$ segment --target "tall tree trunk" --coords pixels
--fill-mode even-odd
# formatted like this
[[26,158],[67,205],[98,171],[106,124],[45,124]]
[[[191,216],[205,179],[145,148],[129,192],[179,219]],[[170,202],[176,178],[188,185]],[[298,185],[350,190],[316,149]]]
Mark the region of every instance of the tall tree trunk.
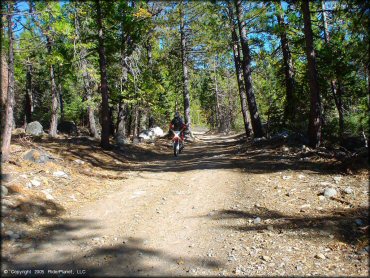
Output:
[[145,45],[147,51],[148,63],[149,67],[152,68],[153,61],[152,56],[152,45],[151,40],[153,35],[154,29],[150,29],[148,33],[148,38]]
[[[8,70],[8,64],[6,56],[4,52],[2,52],[1,55],[1,76],[0,80],[1,86],[1,119],[3,119],[1,122],[1,133],[3,132],[5,125],[6,107],[7,99],[8,81],[9,83]],[[1,36],[4,29],[2,26],[4,21],[0,20],[0,28]],[[2,41],[0,41],[0,45],[2,48]],[[0,9],[4,7],[0,5]]]
[[248,109],[247,103],[247,99],[245,89],[243,82],[243,78],[242,74],[241,65],[239,41],[234,22],[234,15],[233,8],[231,0],[228,0],[228,6],[230,25],[232,37],[232,47],[235,67],[236,71],[238,88],[241,106],[241,109],[243,117],[243,121],[246,134],[249,139],[253,134],[253,129],[251,125],[250,116]]
[[119,135],[123,137],[126,137],[127,130],[126,129],[126,124],[128,105],[121,100],[120,99],[118,106],[118,110],[117,125],[116,132],[117,136]]
[[102,98],[101,111],[102,115],[101,116],[102,121],[101,142],[101,147],[105,149],[109,147],[110,123],[109,114],[108,93],[107,70],[107,66],[105,50],[104,41],[104,36],[100,0],[95,0],[97,13],[98,37],[98,41],[99,63],[100,68],[101,82],[100,89]]
[[284,118],[290,122],[293,122],[295,117],[295,109],[294,88],[295,84],[293,63],[289,46],[287,38],[286,29],[286,25],[284,21],[284,17],[283,12],[280,1],[276,5],[278,11],[276,15],[278,21],[279,27],[280,38],[283,55],[284,71],[285,75],[286,95],[286,102],[284,110]]
[[309,5],[309,1],[302,1],[301,7],[304,21],[304,30],[306,45],[306,53],[308,65],[308,71],[310,94],[310,111],[308,131],[309,142],[312,147],[319,147],[321,143],[322,137],[322,120],[321,109],[320,92],[318,80],[318,76],[316,64],[316,55],[313,44],[313,34],[311,24],[310,10]]
[[63,95],[62,88],[61,77],[61,73],[60,64],[58,67],[58,76],[59,98],[60,107],[61,117],[61,121],[64,121],[64,110]]
[[[341,142],[343,140],[344,126],[344,118],[342,100],[342,96],[341,87],[338,83],[337,78],[333,78],[335,79],[330,80],[330,84],[331,90],[335,103],[338,112],[339,124],[339,136]],[[330,35],[326,16],[326,12],[325,1],[321,1],[322,5],[323,15],[322,17],[324,29],[324,38],[327,45],[330,41]]]
[[92,93],[91,89],[88,89],[87,92],[87,100],[89,104],[88,103],[87,110],[89,126],[89,129],[90,135],[94,137],[94,138],[98,138],[99,136],[97,128],[95,119],[94,110],[91,104],[90,104],[92,100]]
[[[121,43],[120,56],[121,68],[120,87],[121,93],[122,95],[127,86],[126,83],[127,83],[128,67],[126,61],[126,44],[129,38],[125,36],[124,24],[126,17],[126,13],[124,12],[122,13],[121,32]],[[128,104],[123,102],[123,97],[121,95],[119,99],[118,107],[118,111],[116,131],[116,137],[124,138],[127,136],[128,126]]]
[[251,121],[254,134],[255,138],[259,138],[264,136],[264,132],[262,126],[261,120],[259,114],[257,105],[252,85],[251,66],[251,62],[250,51],[247,39],[247,35],[245,23],[242,19],[242,5],[241,0],[234,0],[236,11],[236,16],[238,24],[243,57],[242,67],[243,71],[244,81],[248,103],[249,110],[251,115]]
[[215,110],[216,108],[216,126],[219,132],[221,128],[220,106],[220,100],[217,81],[216,63],[216,58],[214,61],[214,81],[215,91],[216,105]]
[[188,67],[187,63],[188,63],[187,51],[186,50],[187,45],[185,27],[185,23],[184,6],[183,2],[181,2],[180,13],[180,25],[181,47],[181,57],[182,61],[183,77],[183,87],[184,109],[184,113],[185,123],[189,125],[189,131],[190,129],[191,122],[190,109],[190,99],[189,84]]
[[110,135],[114,136],[115,134],[115,127],[113,119],[114,119],[114,115],[113,117],[114,111],[114,106],[110,106],[112,107],[109,107],[109,129]]
[[[57,133],[58,117],[58,93],[55,80],[55,74],[54,65],[51,64],[49,67],[50,76],[51,88],[52,103],[51,112],[51,121],[50,125],[49,134],[52,137],[56,137]],[[50,35],[48,33],[46,36],[47,43],[47,47],[48,55],[52,55],[52,49],[53,41]],[[48,28],[48,32],[50,32],[50,28]]]
[[8,24],[9,49],[8,56],[9,60],[8,65],[8,77],[7,98],[5,110],[4,129],[2,135],[2,142],[1,153],[2,151],[1,158],[2,162],[5,162],[9,160],[10,151],[10,147],[13,124],[13,120],[14,114],[13,116],[14,100],[14,86],[15,82],[14,73],[14,39],[12,19],[12,15],[14,8],[13,3],[9,2],[8,5],[7,26]]
[[[93,90],[94,83],[93,85],[93,80],[90,74],[88,69],[87,50],[83,45],[80,51],[80,57],[78,65],[82,74],[82,78],[87,101],[87,107],[88,121],[90,137],[91,135],[95,138],[99,138],[99,134],[97,129],[95,117],[95,110],[92,104]],[[76,11],[75,20],[75,25],[76,41],[80,41],[80,18]]]
[[133,117],[134,119],[133,115],[134,111],[132,103],[128,109],[128,113],[127,116],[128,114],[127,129],[127,137],[130,137],[132,132],[132,127]]
[[138,105],[135,105],[133,113],[134,113],[134,117],[133,121],[134,119],[133,134],[133,138],[137,138],[139,134],[138,132],[139,130],[139,109]]
[[30,122],[32,122],[33,104],[32,84],[32,66],[29,62],[27,65],[26,82],[26,86],[25,105],[25,125]]

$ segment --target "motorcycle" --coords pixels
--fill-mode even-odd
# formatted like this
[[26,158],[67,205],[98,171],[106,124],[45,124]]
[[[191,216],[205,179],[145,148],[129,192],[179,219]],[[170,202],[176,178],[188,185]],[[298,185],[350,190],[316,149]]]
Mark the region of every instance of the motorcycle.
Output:
[[179,155],[184,147],[184,139],[181,138],[181,132],[184,130],[176,131],[171,129],[171,130],[174,135],[172,139],[174,155],[176,158]]

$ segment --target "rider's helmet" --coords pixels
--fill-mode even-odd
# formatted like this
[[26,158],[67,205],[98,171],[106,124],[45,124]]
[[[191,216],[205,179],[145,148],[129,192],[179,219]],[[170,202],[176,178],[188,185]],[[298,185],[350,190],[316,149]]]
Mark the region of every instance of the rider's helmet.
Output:
[[180,116],[180,114],[177,110],[175,113],[175,118],[179,118]]

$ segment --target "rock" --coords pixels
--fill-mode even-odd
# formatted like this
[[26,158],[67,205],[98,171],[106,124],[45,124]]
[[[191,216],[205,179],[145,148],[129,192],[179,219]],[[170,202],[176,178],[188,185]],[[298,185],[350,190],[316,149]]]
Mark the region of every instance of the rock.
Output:
[[3,197],[7,195],[8,195],[8,191],[7,187],[6,187],[3,185],[1,185],[1,196]]
[[236,255],[230,254],[228,257],[228,261],[231,262],[231,261],[235,261],[238,259],[234,256]]
[[23,249],[27,249],[33,246],[30,244],[26,244],[22,246]]
[[86,163],[85,162],[79,159],[77,159],[73,161],[77,164],[78,164],[82,165]]
[[261,218],[260,217],[256,217],[253,221],[254,224],[258,224],[261,223]]
[[272,259],[268,256],[263,255],[261,258],[263,260],[267,262],[271,260]]
[[237,275],[243,275],[245,273],[245,269],[241,266],[238,266],[238,268],[237,266],[233,272],[234,273]]
[[1,211],[3,213],[8,213],[9,211],[8,207],[7,207],[3,205],[2,204]]
[[155,137],[160,137],[164,136],[164,132],[163,131],[160,127],[156,126],[156,127],[151,128],[148,130],[152,131]]
[[40,136],[43,135],[43,128],[41,124],[37,121],[33,121],[35,122],[28,123],[26,127],[26,133],[29,134],[36,136]]
[[35,179],[31,180],[31,182],[32,186],[37,187],[41,185],[41,182]]
[[74,122],[70,121],[63,121],[59,123],[58,124],[57,129],[59,132],[71,135],[78,135],[78,131],[77,127]]
[[272,229],[274,229],[272,225],[268,225],[267,228],[267,230],[272,231],[274,230]]
[[54,173],[53,171],[53,176],[59,178],[66,178],[66,179],[70,177],[64,172],[62,171],[55,171]]
[[355,221],[356,225],[361,226],[365,225],[364,224],[364,222],[360,219],[356,219]]
[[52,156],[44,151],[40,150],[33,149],[29,151],[23,156],[23,159],[34,162],[39,164],[48,162],[54,159]]
[[334,182],[338,184],[341,180],[343,178],[340,176],[336,176],[334,178],[333,176],[333,180],[336,181]]
[[332,188],[325,188],[324,193],[323,193],[325,197],[329,197],[327,198],[333,197],[337,195],[337,193],[336,189]]
[[19,239],[21,236],[19,234],[15,233],[11,235],[9,235],[10,238],[14,240],[15,239]]
[[299,179],[304,179],[305,177],[305,176],[301,174],[299,175],[298,176]]
[[76,197],[75,197],[73,193],[70,197],[73,201],[77,201]]
[[1,199],[1,203],[2,205],[10,207],[14,206],[14,203],[12,201],[5,199]]
[[318,197],[320,201],[324,201],[326,199],[325,196],[320,195],[319,197]]
[[1,178],[1,182],[3,183],[7,183],[13,180],[15,177],[14,175],[5,173],[1,173],[3,174],[0,174]]
[[282,176],[283,180],[288,180],[292,178],[292,176],[283,176],[283,178]]
[[135,144],[139,144],[140,143],[140,139],[138,138],[133,138],[133,139],[132,143]]
[[285,152],[289,152],[291,150],[287,147],[283,147],[282,150]]
[[325,255],[324,255],[320,253],[319,253],[315,255],[315,258],[322,259],[326,259]]
[[6,230],[4,234],[7,236],[12,237],[14,234],[14,232],[10,230],[7,231]]
[[50,189],[46,190],[42,190],[42,191],[44,194],[47,200],[54,200],[54,198],[50,193],[53,191]]
[[354,192],[352,188],[351,187],[347,187],[342,191],[346,194],[353,194]]
[[139,138],[141,138],[143,140],[151,140],[155,138],[154,133],[151,131],[149,130],[145,130],[143,131],[139,134]]

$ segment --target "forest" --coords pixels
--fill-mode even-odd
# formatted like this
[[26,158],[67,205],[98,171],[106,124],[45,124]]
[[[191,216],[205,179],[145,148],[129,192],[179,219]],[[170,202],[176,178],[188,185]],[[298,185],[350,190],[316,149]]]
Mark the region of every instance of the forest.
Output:
[[349,137],[368,138],[369,86],[369,7],[366,1],[273,1],[269,2],[217,1],[3,1],[1,26],[2,152],[2,158],[6,160],[12,128],[25,126],[32,121],[38,120],[52,138],[58,134],[58,122],[72,122],[100,141],[103,148],[108,147],[112,138],[134,138],[151,123],[166,128],[175,111],[180,111],[186,122],[194,126],[206,126],[219,132],[244,131],[249,138],[267,137],[283,129],[304,134],[311,146],[317,147],[325,141],[340,142]]
[[[227,0],[223,1],[93,0],[82,1],[6,0],[0,2],[1,60],[1,273],[4,277],[33,276],[58,277],[62,276],[107,277],[262,276],[369,277],[369,163],[368,155],[370,95],[370,1],[354,0],[318,1],[259,1]],[[172,126],[172,120],[179,112],[184,122],[177,122],[184,133]]]

